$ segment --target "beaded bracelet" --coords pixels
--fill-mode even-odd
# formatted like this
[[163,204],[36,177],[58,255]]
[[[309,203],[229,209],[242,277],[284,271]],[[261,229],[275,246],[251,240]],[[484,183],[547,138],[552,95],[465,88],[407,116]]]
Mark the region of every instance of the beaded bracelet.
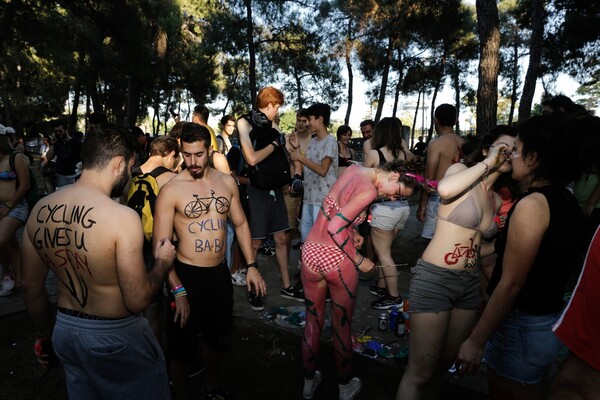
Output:
[[174,296],[175,300],[176,300],[183,297],[187,296],[187,292],[185,290],[184,288],[184,290],[177,293],[174,293]]
[[173,291],[172,289],[172,293],[174,296],[176,298],[187,295],[186,289],[181,285],[178,285]]

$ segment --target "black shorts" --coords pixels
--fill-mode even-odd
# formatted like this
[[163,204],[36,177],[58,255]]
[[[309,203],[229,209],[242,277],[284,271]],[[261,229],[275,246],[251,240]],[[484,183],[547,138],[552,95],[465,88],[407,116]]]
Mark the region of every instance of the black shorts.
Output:
[[[219,351],[227,350],[231,343],[233,304],[233,288],[229,271],[225,260],[216,267],[198,267],[186,264],[176,259],[174,263],[174,267],[177,274],[186,290],[190,308],[190,315],[187,323],[182,329],[179,322],[173,323],[175,311],[169,306],[167,326],[169,356],[182,361],[192,361],[196,356],[198,334],[201,333],[202,339],[209,347]],[[170,294],[170,302],[174,301],[172,294]]]
[[282,189],[268,190],[257,189],[251,185],[247,185],[248,202],[250,207],[250,212],[249,225],[252,239],[261,240],[266,239],[269,234],[290,230],[288,218],[288,214]]

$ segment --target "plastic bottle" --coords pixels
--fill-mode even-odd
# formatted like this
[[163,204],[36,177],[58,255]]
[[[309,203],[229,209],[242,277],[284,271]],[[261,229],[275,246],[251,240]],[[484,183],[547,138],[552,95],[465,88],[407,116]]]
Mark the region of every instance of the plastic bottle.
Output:
[[398,309],[395,307],[393,307],[391,313],[390,311],[389,320],[389,329],[395,332],[396,328],[397,319],[399,315]]

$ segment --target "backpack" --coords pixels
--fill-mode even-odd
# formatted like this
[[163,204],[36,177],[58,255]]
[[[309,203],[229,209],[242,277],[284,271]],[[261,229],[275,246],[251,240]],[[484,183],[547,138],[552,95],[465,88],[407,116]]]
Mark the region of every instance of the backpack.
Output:
[[[31,211],[39,199],[40,198],[39,189],[38,189],[36,177],[32,170],[31,165],[28,165],[29,175],[30,187],[27,192],[25,197],[29,207],[29,211]],[[20,152],[16,151],[12,151],[9,157],[9,164],[11,169],[16,172],[15,163],[15,157]],[[16,182],[16,188],[18,188],[20,183],[17,175]]]
[[127,197],[127,206],[136,211],[141,218],[144,235],[147,243],[152,241],[153,221],[154,208],[157,196],[159,192],[159,186],[156,178],[169,170],[164,167],[158,167],[148,173],[143,173],[138,169],[137,173],[133,175],[132,180]]
[[[249,177],[251,185],[259,189],[266,190],[278,189],[290,183],[290,167],[286,151],[284,146],[279,146],[263,160],[255,165],[249,167]],[[278,139],[281,133],[270,124],[263,126],[257,126],[249,116],[243,116],[251,124],[252,128],[249,135],[254,150],[260,150],[271,145],[272,142]]]

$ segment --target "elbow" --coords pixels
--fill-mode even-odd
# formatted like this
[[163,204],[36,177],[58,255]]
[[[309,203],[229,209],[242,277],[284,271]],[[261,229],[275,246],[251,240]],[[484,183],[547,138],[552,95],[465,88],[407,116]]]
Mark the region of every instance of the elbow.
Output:
[[441,198],[446,200],[451,198],[454,197],[454,193],[450,190],[449,185],[443,183],[443,181],[439,183],[437,188],[437,192],[440,197]]

